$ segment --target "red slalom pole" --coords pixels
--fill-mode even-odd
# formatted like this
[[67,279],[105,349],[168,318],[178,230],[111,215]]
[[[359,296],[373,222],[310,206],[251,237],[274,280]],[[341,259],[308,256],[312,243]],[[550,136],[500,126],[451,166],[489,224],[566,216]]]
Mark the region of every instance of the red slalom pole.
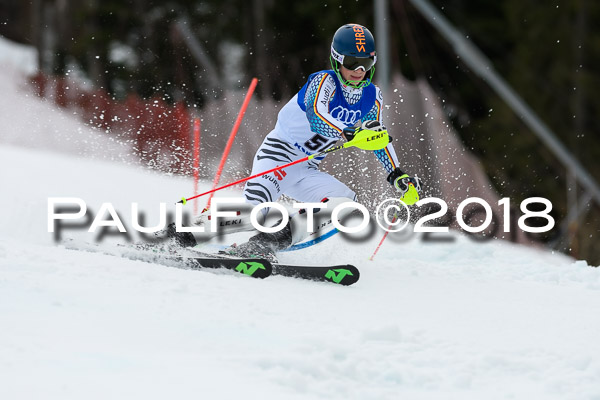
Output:
[[390,225],[386,231],[383,237],[379,243],[377,247],[372,255],[369,259],[371,261],[372,261],[382,245],[390,231],[389,231],[394,224],[398,218],[397,214],[396,216],[395,214],[394,217]]
[[[220,180],[221,174],[237,133],[253,93],[258,83],[258,78],[253,78],[249,87],[245,98],[231,132],[223,154],[219,165],[213,182],[212,191],[204,193],[205,194],[211,193],[206,206],[203,212],[210,208],[211,201],[216,188]],[[236,184],[234,183],[228,186]],[[194,197],[200,197],[200,195]]]
[[[201,134],[200,125],[200,119],[195,117],[193,126],[194,142],[193,165],[194,194],[194,195],[198,194],[199,172],[200,150],[200,132]],[[197,214],[198,208],[198,201],[195,201],[193,209],[195,214]]]

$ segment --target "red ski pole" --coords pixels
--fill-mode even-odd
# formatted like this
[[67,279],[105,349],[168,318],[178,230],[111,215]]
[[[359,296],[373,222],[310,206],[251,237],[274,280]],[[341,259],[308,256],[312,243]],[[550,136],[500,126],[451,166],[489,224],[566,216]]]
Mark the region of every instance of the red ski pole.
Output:
[[[259,173],[236,181],[210,190],[206,192],[193,196],[189,198],[183,198],[178,202],[181,203],[186,204],[187,201],[203,196],[207,194],[211,194],[215,192],[238,184],[270,173],[290,166],[299,163],[309,160],[311,156],[306,157],[284,165],[273,168],[269,170],[265,171]],[[209,208],[209,204],[203,211],[204,212]]]
[[319,156],[350,147],[356,147],[365,150],[378,150],[384,148],[390,141],[387,131],[382,131],[362,130],[355,134],[354,139],[345,143],[342,145],[336,146],[292,162],[256,174],[236,181],[217,188],[214,188],[206,192],[187,198],[182,198],[178,203],[186,204],[188,201],[235,185],[270,173],[299,163],[304,162]]

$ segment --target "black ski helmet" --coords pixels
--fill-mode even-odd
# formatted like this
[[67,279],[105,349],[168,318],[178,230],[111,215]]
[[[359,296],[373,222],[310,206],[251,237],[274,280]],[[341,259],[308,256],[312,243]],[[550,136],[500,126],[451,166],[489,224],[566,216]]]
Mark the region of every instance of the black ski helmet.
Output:
[[[371,81],[375,70],[374,65],[376,61],[376,57],[375,42],[372,34],[366,27],[356,24],[346,24],[339,28],[334,35],[331,47],[330,62],[333,69],[341,82],[346,85],[360,88],[368,85]],[[340,65],[350,70],[354,70],[362,68],[367,72],[365,79],[359,82],[348,81],[344,80],[340,72]]]

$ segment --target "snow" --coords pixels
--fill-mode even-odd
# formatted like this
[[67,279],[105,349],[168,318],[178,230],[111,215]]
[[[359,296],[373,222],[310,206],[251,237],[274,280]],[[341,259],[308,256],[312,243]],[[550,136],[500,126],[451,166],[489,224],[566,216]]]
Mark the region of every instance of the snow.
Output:
[[31,75],[37,72],[37,52],[33,47],[19,44],[8,40],[0,35],[0,64],[4,68],[9,67],[13,69],[17,69],[21,72],[27,75]]
[[[34,97],[23,87],[18,68],[8,68],[0,76],[0,183],[0,387],[0,399],[130,399],[196,398],[333,399],[600,399],[600,270],[560,254],[498,242],[477,243],[463,235],[454,235],[451,242],[431,243],[416,235],[403,240],[390,236],[373,261],[367,261],[383,234],[379,230],[361,242],[351,242],[338,235],[317,246],[280,256],[286,262],[351,262],[361,269],[361,279],[355,286],[345,287],[275,276],[261,281],[233,274],[177,269],[100,254],[70,250],[54,243],[52,234],[47,232],[47,197],[80,197],[95,214],[103,202],[111,202],[129,227],[131,202],[139,202],[152,224],[160,201],[171,205],[194,187],[190,179],[147,172],[128,160],[128,148],[109,140],[104,133],[85,128],[70,114]],[[71,228],[65,235],[93,242],[94,234]]]

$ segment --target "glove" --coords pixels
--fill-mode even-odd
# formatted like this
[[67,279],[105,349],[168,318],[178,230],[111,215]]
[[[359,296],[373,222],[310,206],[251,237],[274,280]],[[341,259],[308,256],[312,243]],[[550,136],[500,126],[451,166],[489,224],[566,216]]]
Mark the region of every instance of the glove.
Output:
[[419,195],[422,190],[420,179],[417,176],[411,177],[403,172],[400,168],[397,168],[389,174],[387,178],[388,182],[393,185],[400,194],[400,200],[404,202],[407,205],[412,205],[419,201]]
[[360,120],[352,127],[348,127],[343,129],[343,133],[345,138],[349,141],[353,139],[356,134],[357,133],[363,130],[370,130],[375,132],[386,131],[385,126],[380,123],[380,122],[376,120],[372,120],[361,122]]

